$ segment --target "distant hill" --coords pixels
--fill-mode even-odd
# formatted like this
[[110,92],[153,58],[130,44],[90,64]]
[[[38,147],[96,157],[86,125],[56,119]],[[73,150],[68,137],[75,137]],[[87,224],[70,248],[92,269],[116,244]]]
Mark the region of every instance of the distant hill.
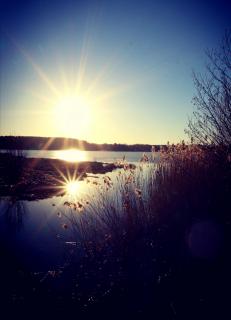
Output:
[[[39,149],[55,150],[71,148],[77,148],[81,150],[94,151],[134,151],[147,152],[151,151],[152,145],[146,144],[138,144],[130,145],[113,143],[115,144],[102,144],[90,143],[86,141],[82,140],[67,138],[57,138],[25,136],[0,136],[0,149],[5,149],[10,150],[14,149],[21,150],[41,150]],[[160,145],[155,145],[157,151],[160,147]]]

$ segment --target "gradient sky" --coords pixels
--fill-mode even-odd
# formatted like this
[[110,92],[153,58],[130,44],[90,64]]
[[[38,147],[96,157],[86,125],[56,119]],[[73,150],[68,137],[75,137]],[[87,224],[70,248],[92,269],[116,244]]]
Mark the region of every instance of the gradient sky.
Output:
[[193,108],[191,102],[194,92],[192,77],[192,69],[204,72],[205,48],[217,48],[226,29],[231,27],[231,6],[229,1],[222,0],[198,1],[155,0],[109,1],[104,0],[92,1],[31,1],[1,1],[0,8],[1,31],[0,56],[1,77],[0,82],[1,89],[0,106],[0,135],[69,136],[99,143],[139,143],[162,144],[168,141],[175,142],[185,137],[184,132],[188,117],[192,114]]

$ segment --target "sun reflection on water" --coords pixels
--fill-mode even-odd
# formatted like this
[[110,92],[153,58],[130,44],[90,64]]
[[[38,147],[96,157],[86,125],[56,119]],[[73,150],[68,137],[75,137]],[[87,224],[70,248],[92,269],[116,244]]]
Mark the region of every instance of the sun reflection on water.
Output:
[[61,160],[64,160],[70,162],[77,162],[86,161],[86,152],[81,150],[75,149],[70,149],[66,150],[62,150],[56,151],[56,157]]
[[66,194],[70,196],[74,196],[73,197],[77,196],[78,192],[80,189],[80,182],[77,180],[73,181],[68,181],[65,186]]

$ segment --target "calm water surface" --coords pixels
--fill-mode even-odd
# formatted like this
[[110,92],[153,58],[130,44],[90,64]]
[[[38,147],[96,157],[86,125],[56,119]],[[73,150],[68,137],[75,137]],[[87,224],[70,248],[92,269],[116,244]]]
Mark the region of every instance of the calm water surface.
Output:
[[72,248],[72,242],[80,240],[72,228],[69,218],[74,214],[77,216],[82,213],[72,210],[63,204],[66,202],[85,201],[85,199],[90,199],[97,191],[98,186],[94,185],[92,182],[101,180],[102,176],[93,176],[89,179],[91,183],[86,183],[86,181],[78,181],[74,188],[67,186],[67,193],[63,196],[59,196],[37,201],[31,201],[19,200],[8,197],[0,197],[0,241],[7,250],[17,257],[20,262],[31,270],[36,272],[48,270],[52,270],[57,267],[63,264]]
[[[73,247],[73,243],[79,240],[77,235],[72,228],[69,220],[71,213],[71,209],[64,205],[64,201],[76,201],[86,199],[91,200],[97,193],[100,187],[96,185],[103,181],[103,175],[91,175],[89,179],[90,183],[85,180],[79,181],[73,185],[67,186],[66,195],[35,201],[23,201],[12,198],[0,197],[0,243],[20,261],[24,266],[35,272],[43,272],[49,270],[53,270],[64,263]],[[138,162],[144,153],[138,152],[102,152],[70,150],[63,150],[45,151],[31,150],[26,152],[26,157],[38,157],[62,159],[69,161],[89,161],[112,162],[125,158],[129,162]],[[118,172],[115,171],[107,174],[111,179],[115,181]],[[75,211],[75,215],[82,214]],[[81,255],[81,249],[78,254]]]
[[[75,149],[68,149],[66,150],[22,150],[23,154],[27,157],[32,158],[41,158],[60,159],[73,162],[82,161],[90,161],[107,162],[111,163],[125,158],[129,162],[139,162],[143,155],[143,152],[124,152],[102,151],[83,151]],[[151,158],[151,152],[148,152],[147,155]],[[0,150],[3,152],[6,150]]]

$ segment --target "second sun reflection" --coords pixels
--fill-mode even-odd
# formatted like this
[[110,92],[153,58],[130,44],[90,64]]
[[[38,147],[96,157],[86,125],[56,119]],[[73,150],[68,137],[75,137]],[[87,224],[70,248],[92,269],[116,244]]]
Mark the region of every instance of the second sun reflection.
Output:
[[87,159],[86,152],[82,150],[74,149],[70,149],[66,150],[59,150],[55,151],[55,158],[66,161],[71,162],[76,162],[87,161]]
[[[84,180],[83,181],[81,176],[78,176],[77,169],[72,172],[72,173],[67,169],[65,173],[60,170],[56,168],[62,178],[59,180],[60,186],[60,190],[59,194],[65,194],[68,198],[70,200],[76,200],[85,195],[89,189],[89,185]],[[59,150],[55,151],[55,158],[69,162],[78,163],[78,162],[87,161],[87,154],[85,151],[76,149],[68,149],[66,150]]]
[[78,194],[78,190],[79,192],[81,188],[80,183],[82,182],[75,180],[77,181],[68,181],[65,186],[66,195],[73,197],[76,197]]

